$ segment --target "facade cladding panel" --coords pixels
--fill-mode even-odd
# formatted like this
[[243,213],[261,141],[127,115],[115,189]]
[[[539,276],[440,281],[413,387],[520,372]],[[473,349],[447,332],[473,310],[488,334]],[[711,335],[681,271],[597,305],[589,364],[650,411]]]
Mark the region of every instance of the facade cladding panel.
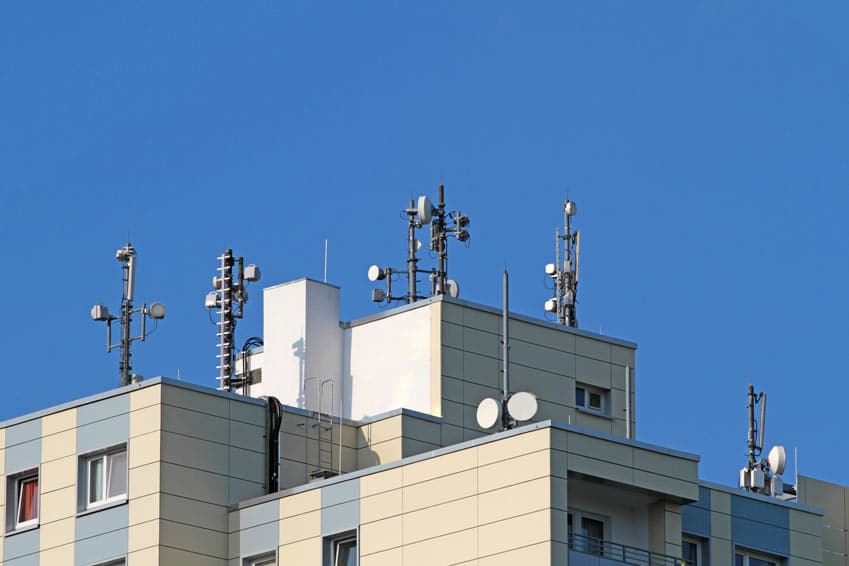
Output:
[[[442,299],[427,302],[429,376],[416,407],[431,407],[430,413],[400,407],[358,420],[316,420],[316,414],[301,407],[283,407],[279,462],[281,492],[267,493],[267,402],[160,377],[0,424],[0,520],[2,565],[55,564],[203,565],[238,566],[260,563],[327,565],[354,552],[363,566],[462,564],[493,566],[504,564],[679,564],[686,543],[688,552],[697,548],[703,564],[732,566],[738,552],[786,566],[847,566],[848,488],[800,477],[798,502],[788,502],[698,480],[698,457],[628,439],[635,429],[635,344],[518,317],[511,324],[511,372],[514,388],[536,392],[540,408],[534,422],[497,434],[479,428],[474,414],[481,399],[500,395],[500,311],[456,300]],[[19,478],[36,477],[39,486],[37,519],[16,529]],[[112,497],[90,495],[92,485],[104,487]],[[351,324],[365,334],[366,319]],[[108,461],[127,467],[110,471]],[[587,391],[596,394],[590,406]]]

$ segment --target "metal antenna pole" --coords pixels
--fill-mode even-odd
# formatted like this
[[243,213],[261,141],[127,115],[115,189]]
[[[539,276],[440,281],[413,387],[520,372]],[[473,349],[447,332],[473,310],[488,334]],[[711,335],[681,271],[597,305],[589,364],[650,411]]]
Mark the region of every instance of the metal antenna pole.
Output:
[[561,262],[560,247],[561,238],[559,228],[556,228],[555,233],[555,242],[556,246],[555,251],[555,265],[559,271],[556,273],[555,282],[555,295],[557,303],[556,310],[557,321],[561,326],[566,324],[563,301],[564,293],[564,284],[562,271],[560,271]]
[[229,390],[232,373],[232,352],[234,337],[233,296],[232,292],[234,260],[231,249],[227,249],[220,257],[219,275],[217,285],[220,291],[220,299],[218,329],[217,336],[219,340],[219,352],[217,356],[219,363],[217,367],[219,371],[219,390]]
[[447,248],[446,219],[444,193],[444,186],[441,182],[438,189],[438,204],[437,208],[436,219],[433,225],[436,230],[436,250],[438,254],[438,263],[435,294],[438,295],[444,294],[445,290],[445,283],[447,276]]
[[503,367],[502,376],[503,380],[502,387],[502,429],[507,430],[510,426],[510,417],[507,408],[507,404],[509,397],[509,275],[505,268],[503,275],[503,291],[502,338],[502,351]]
[[410,206],[406,211],[409,219],[408,226],[408,253],[407,266],[408,288],[407,303],[413,303],[417,298],[417,278],[418,260],[416,254],[416,244],[415,231],[417,227],[416,214],[417,216],[417,209],[415,205],[415,201],[411,199]]
[[755,429],[755,411],[756,397],[753,384],[749,384],[747,397],[748,419],[748,466],[751,471],[756,467],[756,452]]
[[117,252],[117,259],[123,263],[123,276],[124,290],[121,308],[121,336],[120,345],[121,353],[119,365],[120,385],[125,386],[130,383],[131,365],[131,354],[130,347],[132,339],[131,332],[131,327],[133,307],[135,270],[135,251],[129,241],[126,246]]

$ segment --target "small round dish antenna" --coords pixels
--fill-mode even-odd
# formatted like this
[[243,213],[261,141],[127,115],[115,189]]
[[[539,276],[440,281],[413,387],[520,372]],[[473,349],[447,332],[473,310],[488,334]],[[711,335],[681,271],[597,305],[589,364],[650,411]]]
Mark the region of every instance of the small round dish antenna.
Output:
[[422,224],[429,224],[432,218],[433,205],[429,198],[425,195],[423,195],[418,198],[417,209],[417,213]]
[[446,282],[446,294],[452,298],[458,298],[460,291],[459,284],[455,280],[449,279]]
[[384,279],[385,275],[384,271],[380,267],[376,265],[371,265],[368,270],[368,279],[373,282],[375,281]]
[[476,414],[478,426],[483,429],[488,429],[493,427],[499,420],[501,416],[501,406],[494,398],[485,398],[479,403]]
[[770,451],[767,458],[768,465],[774,474],[780,475],[785,471],[786,463],[786,452],[784,446],[774,446]]
[[536,415],[538,407],[536,396],[528,392],[517,392],[510,397],[507,404],[507,409],[511,417],[517,421],[526,421],[530,420]]

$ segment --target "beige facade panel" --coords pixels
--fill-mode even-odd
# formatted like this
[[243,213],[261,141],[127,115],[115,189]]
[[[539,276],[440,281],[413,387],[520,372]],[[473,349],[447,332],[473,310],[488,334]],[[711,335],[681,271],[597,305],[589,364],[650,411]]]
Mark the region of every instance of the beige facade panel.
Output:
[[138,551],[157,547],[160,543],[160,531],[161,529],[159,520],[152,520],[143,523],[131,524],[128,529],[128,552],[131,553]]
[[541,429],[505,438],[496,442],[483,444],[477,448],[478,454],[478,464],[481,466],[509,459],[550,448],[551,444],[551,429]]
[[130,526],[151,521],[159,518],[161,514],[161,496],[158,492],[142,497],[134,497],[131,501],[128,511],[128,522]]
[[478,523],[477,510],[477,496],[467,498],[429,507],[412,512],[408,512],[403,515],[403,541],[405,545],[441,536],[475,527]]
[[159,384],[151,386],[146,387],[130,392],[130,410],[134,412],[147,407],[161,404],[163,386]]
[[401,460],[403,453],[403,438],[399,437],[360,449],[357,452],[358,469],[362,469],[386,463]]
[[75,538],[75,518],[72,516],[67,518],[56,521],[48,522],[42,522],[39,527],[40,533],[39,541],[41,550],[59,547],[69,545],[73,545]]
[[540,543],[550,544],[551,534],[551,516],[549,510],[543,510],[493,523],[482,524],[479,529],[479,541],[481,553],[496,554]]
[[552,507],[551,486],[552,482],[550,476],[513,485],[500,489],[480,494],[478,498],[478,515],[481,523],[500,521],[515,516],[528,514]]
[[373,522],[362,524],[360,527],[360,534],[361,540],[359,544],[359,549],[361,556],[366,556],[377,553],[383,553],[388,550],[401,548],[403,545],[404,522],[402,516],[395,516]]
[[[529,565],[552,565],[565,566],[565,554],[561,562],[553,561],[552,550],[552,545],[548,542],[540,543],[491,555],[483,555],[479,560],[474,563],[478,566],[506,566]],[[482,546],[481,554],[486,551]]]
[[128,553],[127,560],[127,566],[159,566],[160,562],[159,549],[158,547],[152,547],[141,550]]
[[39,519],[41,524],[49,523],[69,517],[75,516],[77,509],[77,492],[76,487],[72,485],[61,489],[45,492],[40,495],[40,500]]
[[365,497],[360,500],[360,520],[361,524],[368,523],[400,515],[403,513],[403,493],[401,489],[397,489],[388,491]]
[[128,452],[129,466],[132,469],[158,462],[162,458],[161,449],[161,433],[158,431],[148,433],[132,437],[129,440]]
[[161,431],[162,422],[160,405],[149,405],[131,411],[130,416],[130,436],[133,437],[155,432]]
[[315,537],[299,541],[294,543],[285,544],[281,544],[278,549],[278,561],[280,565],[319,565],[322,551],[322,539],[319,535]]
[[160,491],[160,463],[154,463],[134,468],[130,467],[129,471],[128,488],[128,494],[132,501],[133,499],[156,493]]
[[397,438],[402,436],[402,415],[397,415],[392,417],[373,422],[359,427],[358,432],[358,442],[357,447],[362,448],[370,446],[393,439]]
[[472,448],[449,453],[439,457],[416,462],[403,467],[403,484],[407,486],[437,478],[449,474],[471,469],[477,466],[477,448]]
[[279,520],[279,540],[281,545],[289,544],[321,535],[321,510],[317,510]]
[[[47,548],[41,548],[39,556],[39,563],[48,565],[73,564],[74,562],[74,545],[71,543],[63,546]],[[0,551],[3,549],[0,546]]]
[[42,418],[41,430],[42,442],[46,441],[46,438],[61,432],[72,431],[76,428],[77,419],[76,418],[76,408],[71,409],[47,415]]
[[360,490],[361,498],[391,490],[400,489],[403,485],[403,468],[396,468],[364,476],[360,480]]
[[46,462],[42,464],[39,491],[45,493],[71,486],[76,485],[77,465],[77,457],[72,455]]
[[480,467],[478,477],[479,489],[481,493],[506,487],[514,484],[548,476],[550,472],[550,453],[546,449],[536,452],[515,457],[509,460],[504,460],[488,465]]
[[478,529],[474,528],[458,532],[408,545],[403,547],[403,566],[446,566],[476,559],[478,546]]
[[440,477],[430,480],[410,485],[403,488],[403,511],[406,513],[472,496],[478,492],[477,477],[477,469],[471,469],[464,471]]
[[315,489],[281,498],[280,503],[279,516],[280,520],[301,515],[321,509],[321,489]]
[[403,563],[403,549],[399,547],[385,551],[366,555],[361,554],[359,562],[359,566],[397,566]]

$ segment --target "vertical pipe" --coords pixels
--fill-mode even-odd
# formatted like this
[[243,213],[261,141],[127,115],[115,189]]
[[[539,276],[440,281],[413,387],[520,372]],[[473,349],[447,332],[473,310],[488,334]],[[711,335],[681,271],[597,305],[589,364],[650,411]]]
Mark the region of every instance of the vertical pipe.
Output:
[[625,427],[627,439],[632,439],[631,422],[631,367],[626,364],[625,373],[625,397],[626,403],[625,410],[626,422]]
[[503,287],[502,342],[502,347],[503,369],[502,376],[503,380],[502,389],[502,423],[503,429],[509,428],[509,417],[507,409],[507,403],[509,396],[509,277],[506,268],[503,273]]
[[328,254],[328,241],[325,237],[324,244],[324,263],[323,282],[327,284],[327,276]]
[[762,452],[764,444],[765,426],[766,403],[767,397],[766,393],[761,393],[761,406],[760,419],[758,425],[758,450]]

